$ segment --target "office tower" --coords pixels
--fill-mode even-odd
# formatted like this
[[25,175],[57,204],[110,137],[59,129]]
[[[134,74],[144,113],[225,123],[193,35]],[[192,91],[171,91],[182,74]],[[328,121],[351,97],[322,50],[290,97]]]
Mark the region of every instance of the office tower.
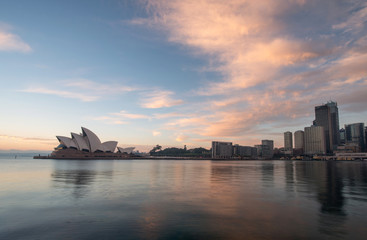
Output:
[[212,144],[212,158],[216,159],[223,158],[231,158],[233,155],[233,151],[232,142],[223,142],[213,141]]
[[292,155],[293,151],[293,139],[292,132],[286,131],[288,132],[284,132],[284,148],[285,154]]
[[262,140],[262,157],[268,159],[269,159],[273,157],[273,152],[274,144],[273,140]]
[[355,123],[353,124],[346,124],[345,127],[345,139],[347,144],[354,144],[358,147],[360,151],[364,151],[366,150],[365,135],[365,130],[364,123]]
[[300,130],[299,130],[294,133],[295,145],[295,149],[297,149],[297,153],[298,151],[301,155],[304,151],[304,131]]
[[313,126],[309,127],[305,127],[304,130],[304,150],[305,154],[309,155],[320,154],[326,154],[325,136],[325,132],[323,127],[321,126]]
[[318,126],[322,126],[324,129],[325,134],[326,149],[327,153],[332,153],[334,149],[335,151],[340,142],[339,129],[339,123],[338,110],[337,103],[331,101],[326,104],[320,106],[316,106],[315,109],[315,125]]
[[340,144],[345,144],[346,142],[345,129],[343,128],[339,130],[340,140]]

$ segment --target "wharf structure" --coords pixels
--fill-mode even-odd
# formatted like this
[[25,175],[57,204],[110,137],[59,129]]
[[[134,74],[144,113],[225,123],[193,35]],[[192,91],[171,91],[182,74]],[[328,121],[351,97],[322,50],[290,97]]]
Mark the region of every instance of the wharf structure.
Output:
[[[55,136],[60,143],[49,156],[35,156],[34,158],[42,159],[46,158],[55,159],[124,159],[128,158],[137,157],[132,154],[134,147],[126,148],[121,148],[117,146],[118,142],[116,141],[108,141],[102,143],[96,134],[90,130],[82,126],[82,134],[71,133],[71,137],[61,136]],[[116,146],[117,150],[115,153]]]

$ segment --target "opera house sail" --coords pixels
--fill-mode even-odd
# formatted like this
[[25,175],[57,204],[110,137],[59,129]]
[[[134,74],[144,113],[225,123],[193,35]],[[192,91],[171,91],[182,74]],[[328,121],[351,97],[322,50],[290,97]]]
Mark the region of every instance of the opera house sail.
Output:
[[[117,147],[118,141],[111,141],[101,142],[97,135],[89,129],[82,127],[82,133],[79,134],[71,132],[71,137],[61,136],[55,136],[59,142],[59,144],[51,154],[48,158],[57,159],[121,159],[134,157],[133,151],[135,147],[125,148]],[[117,151],[115,153],[116,147]]]

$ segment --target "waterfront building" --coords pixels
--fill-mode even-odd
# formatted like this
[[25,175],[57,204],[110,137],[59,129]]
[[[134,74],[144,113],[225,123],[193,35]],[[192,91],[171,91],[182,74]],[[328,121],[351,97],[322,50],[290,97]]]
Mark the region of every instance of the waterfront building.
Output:
[[315,108],[315,125],[318,126],[322,126],[324,129],[325,140],[326,148],[326,152],[328,153],[332,153],[334,149],[335,151],[340,143],[339,128],[339,120],[337,103],[332,101],[329,102],[323,105],[317,106]]
[[213,141],[212,144],[212,158],[215,159],[222,159],[231,158],[233,155],[233,149],[232,142],[225,142]]
[[303,154],[304,150],[304,131],[300,130],[299,130],[294,133],[295,144],[295,148],[297,151],[297,153]]
[[322,155],[326,154],[325,133],[324,128],[321,126],[312,126],[308,127],[304,127],[304,150],[305,154],[309,155],[322,154]]
[[257,158],[257,149],[255,147],[247,146],[241,146],[237,144],[236,143],[233,147],[233,152],[234,156],[238,156],[242,157],[253,158],[253,159]]
[[292,132],[288,131],[286,132],[284,132],[284,151],[286,155],[292,155],[293,153],[293,139]]
[[118,148],[118,152],[115,152],[118,142],[116,141],[107,141],[102,143],[96,134],[90,130],[82,126],[82,134],[71,133],[71,137],[61,136],[56,136],[59,142],[59,144],[51,154],[49,158],[60,159],[121,159],[126,158],[130,156],[134,148]]
[[365,123],[356,123],[352,124],[346,124],[345,127],[345,136],[346,144],[354,144],[359,147],[359,151],[366,151],[365,129],[364,124]]
[[71,138],[63,136],[56,136],[60,144],[59,146],[54,149],[66,149],[68,148],[86,152],[114,152],[118,143],[117,141],[110,141],[104,142],[102,143],[96,134],[90,130],[84,127],[82,127],[82,133],[80,134],[75,133],[71,133]]
[[262,157],[262,151],[263,145],[259,144],[260,145],[254,145],[254,148],[258,151],[256,153],[258,157]]
[[274,141],[272,140],[262,140],[261,155],[263,158],[270,159],[273,157]]

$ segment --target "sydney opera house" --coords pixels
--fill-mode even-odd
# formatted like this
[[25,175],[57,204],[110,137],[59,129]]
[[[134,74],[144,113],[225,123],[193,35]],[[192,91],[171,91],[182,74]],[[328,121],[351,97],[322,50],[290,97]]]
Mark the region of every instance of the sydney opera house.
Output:
[[[82,133],[79,134],[75,133],[71,133],[71,137],[61,136],[56,136],[56,137],[60,143],[51,154],[50,158],[61,159],[117,159],[128,158],[133,156],[132,152],[134,149],[134,147],[127,148],[123,148],[117,147],[118,142],[114,141],[101,142],[97,135],[90,130],[86,128],[82,127]],[[116,147],[117,151],[115,153]]]

